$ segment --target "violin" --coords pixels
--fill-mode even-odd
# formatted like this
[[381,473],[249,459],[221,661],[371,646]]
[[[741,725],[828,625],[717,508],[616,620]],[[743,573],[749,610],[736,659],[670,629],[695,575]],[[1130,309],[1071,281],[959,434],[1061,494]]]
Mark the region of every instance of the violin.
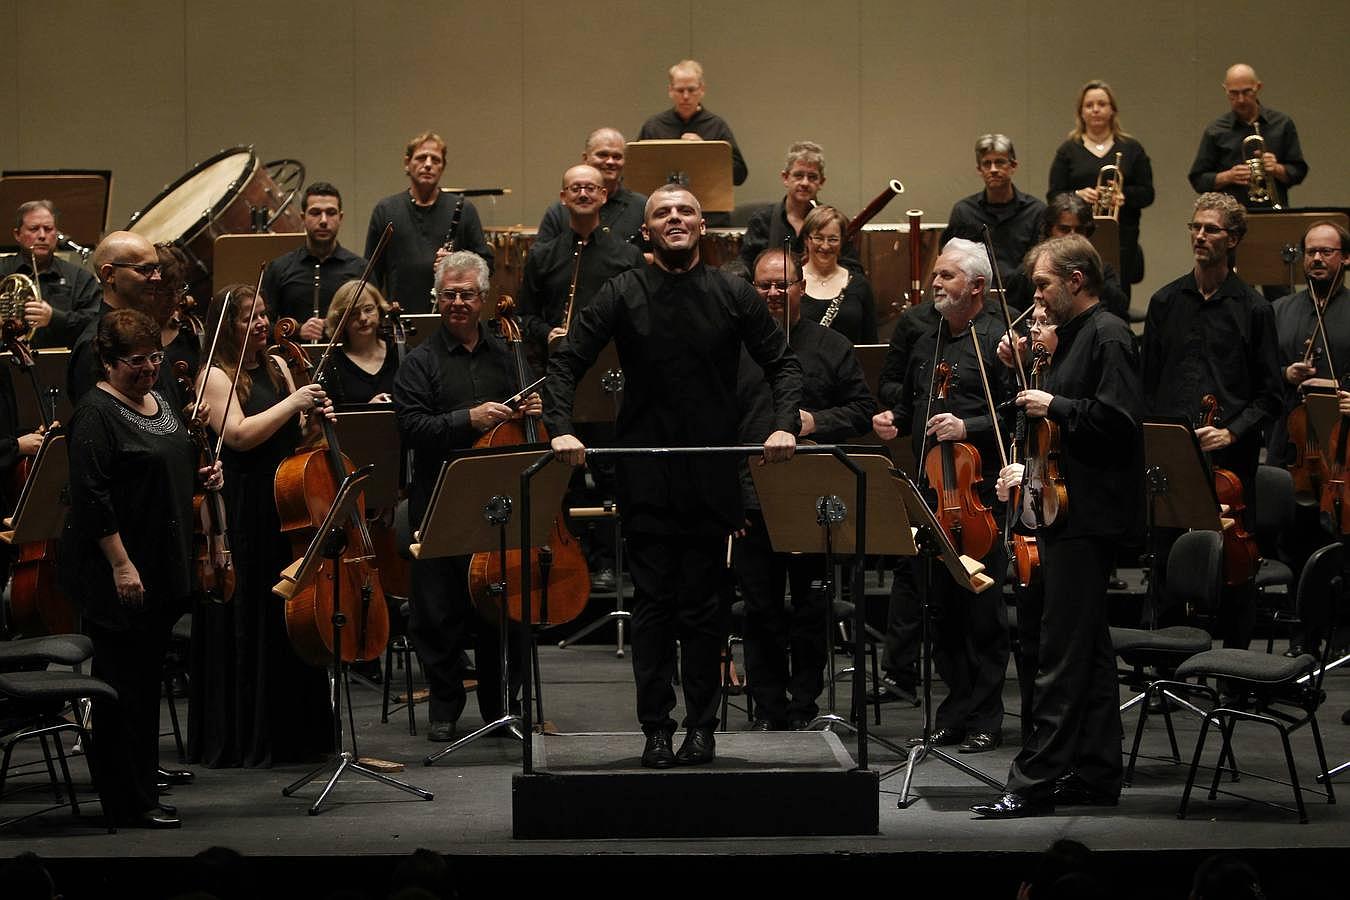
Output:
[[[561,510],[554,516],[547,545],[530,550],[531,577],[530,622],[542,626],[563,624],[579,616],[586,606],[590,592],[589,568],[577,541],[564,524]],[[469,569],[470,595],[487,621],[494,621],[501,615],[492,586],[502,571],[501,551],[473,553]],[[475,448],[518,446],[524,444],[548,444],[547,430],[531,416],[500,423],[475,442]],[[513,317],[515,306],[512,297],[502,296],[497,305],[497,322],[502,335],[513,350],[521,390],[531,383],[521,332]],[[506,551],[507,580],[505,598],[510,618],[518,622],[523,620],[522,556],[519,549]],[[547,579],[542,564],[546,560],[548,564]]]
[[[1052,528],[1068,511],[1068,496],[1061,464],[1061,449],[1059,426],[1047,418],[1027,419],[1026,454],[1022,496],[1023,521],[1038,528]],[[1045,370],[1049,364],[1050,355],[1043,343],[1032,346],[1033,359],[1030,374],[1032,389],[1041,390]]]
[[[1245,505],[1242,481],[1230,470],[1210,465],[1216,493],[1220,506],[1227,506],[1232,523],[1225,527],[1223,534],[1224,583],[1231,587],[1245,584],[1253,578],[1260,563],[1260,553],[1255,538],[1244,529]],[[1214,394],[1205,394],[1201,401],[1202,416],[1201,427],[1218,427],[1219,404]]]
[[[1288,440],[1294,455],[1288,467],[1294,484],[1295,494],[1320,500],[1322,492],[1322,485],[1328,476],[1326,461],[1323,456],[1321,440],[1308,416],[1307,403],[1302,402],[1287,415],[1286,426]],[[1309,337],[1302,363],[1313,366],[1322,353],[1322,347],[1313,348],[1313,337]]]
[[[234,596],[235,576],[228,539],[227,520],[224,501],[220,491],[201,490],[193,495],[194,530],[193,577],[200,590],[215,603],[228,603]],[[198,453],[200,467],[214,466],[216,455],[204,425],[195,414],[200,398],[199,394],[186,420],[189,433]],[[185,392],[196,393],[189,365],[184,359],[174,362],[174,376]]]
[[[312,665],[327,666],[335,655],[332,638],[334,582],[338,583],[338,597],[345,620],[337,655],[343,663],[377,660],[385,651],[389,633],[388,612],[366,519],[364,500],[359,497],[357,507],[345,528],[346,547],[340,560],[324,559],[312,579],[299,585],[286,602],[286,630],[298,655]],[[333,423],[321,412],[317,412],[326,446],[300,451],[282,461],[275,475],[274,494],[283,532],[291,536],[294,556],[302,558],[316,529],[324,522],[345,476],[355,468],[341,451]],[[322,364],[314,368],[303,348],[290,337],[299,333],[299,322],[285,317],[276,324],[277,347],[299,385],[310,383],[312,377],[322,383]]]
[[[974,559],[981,559],[989,553],[999,535],[991,510],[981,502],[976,487],[982,480],[982,462],[978,449],[965,442],[939,441],[924,455],[923,468],[929,485],[937,495],[936,516],[954,546],[964,555]],[[954,367],[944,360],[934,370],[934,393],[940,412],[945,411]]]

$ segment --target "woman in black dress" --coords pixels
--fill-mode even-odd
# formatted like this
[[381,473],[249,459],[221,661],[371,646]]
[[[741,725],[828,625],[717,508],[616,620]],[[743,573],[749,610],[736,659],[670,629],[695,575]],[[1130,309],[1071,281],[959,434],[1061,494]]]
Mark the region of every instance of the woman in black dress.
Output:
[[1104,81],[1092,80],[1081,89],[1076,108],[1076,125],[1056,153],[1050,172],[1047,199],[1064,192],[1073,192],[1091,205],[1098,201],[1097,181],[1102,166],[1115,163],[1117,153],[1121,154],[1120,166],[1124,179],[1123,203],[1119,215],[1121,282],[1128,298],[1131,284],[1140,283],[1144,274],[1144,260],[1138,243],[1142,210],[1153,203],[1155,196],[1151,163],[1141,143],[1121,129],[1118,119],[1118,108],[1112,89]]
[[[332,368],[325,380],[335,405],[391,402],[391,393],[399,362],[399,352],[393,338],[381,336],[382,326],[389,311],[389,305],[378,289],[367,283],[349,317],[340,345],[330,364]],[[348,281],[336,291],[331,301],[326,319],[326,333],[334,334],[345,311],[353,304],[360,281]]]
[[808,214],[802,226],[807,256],[803,269],[805,292],[801,302],[802,317],[824,324],[844,334],[855,344],[875,344],[878,338],[875,302],[871,286],[864,275],[841,264],[840,259],[847,220],[835,207],[818,206]]
[[104,375],[74,409],[68,431],[71,504],[62,538],[62,579],[67,595],[82,605],[84,627],[94,644],[93,673],[117,689],[119,701],[95,705],[92,762],[106,813],[115,824],[155,828],[179,827],[176,810],[157,802],[160,694],[163,660],[173,624],[186,608],[190,587],[193,493],[199,479],[211,490],[221,487],[220,466],[199,470],[189,433],[168,399],[154,389],[163,357],[158,324],[147,315],[130,309],[108,312],[99,324],[95,346]]
[[[260,767],[311,760],[331,747],[332,732],[326,673],[301,661],[288,641],[283,601],[271,592],[282,569],[294,562],[289,539],[282,534],[273,491],[276,466],[294,452],[301,439],[302,425],[320,405],[327,405],[323,390],[314,384],[295,389],[285,364],[267,353],[269,326],[265,304],[249,285],[234,285],[216,294],[208,312],[208,334],[222,315],[226,316],[214,357],[203,373],[211,430],[225,435],[221,458],[225,470],[228,531],[236,577],[232,604],[200,603],[194,618],[194,653],[204,677],[193,678],[189,742],[191,755],[212,767],[237,766]],[[242,349],[244,361],[233,396],[230,390]]]

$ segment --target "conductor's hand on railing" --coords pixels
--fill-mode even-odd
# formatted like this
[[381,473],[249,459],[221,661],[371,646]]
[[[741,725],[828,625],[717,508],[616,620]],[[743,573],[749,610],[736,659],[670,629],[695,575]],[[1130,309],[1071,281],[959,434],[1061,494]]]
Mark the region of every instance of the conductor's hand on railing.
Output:
[[779,430],[772,433],[765,441],[763,447],[763,454],[758,464],[781,462],[787,461],[794,454],[796,447],[796,438],[791,433]]
[[574,435],[565,434],[552,438],[551,446],[556,458],[560,461],[573,466],[584,464],[586,448]]

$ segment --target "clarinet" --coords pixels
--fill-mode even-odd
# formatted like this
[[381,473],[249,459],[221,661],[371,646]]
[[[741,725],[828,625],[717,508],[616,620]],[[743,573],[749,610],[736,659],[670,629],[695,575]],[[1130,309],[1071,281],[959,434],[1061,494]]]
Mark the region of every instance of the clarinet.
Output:
[[453,209],[452,218],[445,238],[441,247],[448,252],[453,252],[456,248],[455,243],[457,232],[461,222],[465,198],[464,194],[460,194]]
[[831,300],[830,304],[823,315],[819,323],[822,327],[829,327],[837,315],[842,305],[842,301],[844,296],[844,291],[841,290],[839,294]]

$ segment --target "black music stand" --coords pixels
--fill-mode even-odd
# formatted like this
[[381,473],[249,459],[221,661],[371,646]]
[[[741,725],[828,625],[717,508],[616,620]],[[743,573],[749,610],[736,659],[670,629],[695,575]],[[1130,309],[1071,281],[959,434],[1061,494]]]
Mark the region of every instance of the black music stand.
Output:
[[[283,789],[282,795],[289,797],[333,765],[333,771],[318,798],[308,810],[310,816],[316,815],[344,772],[350,771],[418,796],[429,801],[435,796],[430,792],[390,777],[362,763],[357,753],[354,720],[352,724],[352,750],[344,750],[341,701],[344,667],[341,656],[341,630],[346,623],[340,602],[340,578],[331,580],[333,597],[331,694],[336,760],[325,763]],[[282,572],[282,580],[272,590],[276,594],[289,600],[300,584],[315,576],[314,571],[323,559],[331,560],[335,569],[346,550],[345,523],[356,513],[362,484],[371,474],[373,466],[366,466],[347,474],[339,487],[332,505],[301,559]]]
[[[68,422],[73,408],[65,389],[71,351],[63,348],[31,350],[37,380],[46,390],[39,407],[39,397],[36,391],[15,388],[18,426],[22,428],[33,428],[45,422],[54,400],[55,419],[61,422]],[[23,367],[16,363],[11,353],[0,354],[0,364],[13,367],[12,371],[23,371]]]
[[626,146],[627,158],[624,172],[626,185],[637,192],[649,195],[666,183],[677,183],[686,187],[697,197],[704,212],[730,212],[734,207],[733,167],[731,144],[725,141],[663,140],[630,141]]
[[3,520],[8,531],[0,531],[0,541],[15,545],[61,538],[70,497],[66,491],[68,479],[68,459],[65,434],[58,428],[46,434],[21,492],[12,515]]
[[892,469],[906,512],[915,528],[914,539],[922,562],[917,568],[920,611],[924,721],[921,742],[909,748],[906,761],[881,776],[883,780],[904,769],[904,777],[897,803],[897,808],[908,808],[915,799],[909,795],[913,774],[919,763],[932,756],[961,772],[994,788],[1002,789],[1004,784],[942,750],[932,742],[933,708],[931,692],[932,678],[932,639],[929,595],[931,591],[935,560],[940,560],[959,588],[978,594],[994,586],[995,580],[984,574],[984,564],[961,554],[951,543],[942,527],[924,501],[918,487],[898,469]]
[[[509,642],[509,606],[504,600],[508,583],[506,551],[521,548],[521,527],[510,527],[515,509],[520,505],[520,475],[524,469],[540,457],[539,451],[494,451],[463,456],[445,464],[411,549],[414,559],[465,556],[478,552],[500,551],[500,580],[491,587],[498,609],[501,716],[423,760],[428,767],[441,758],[498,729],[505,729],[523,741],[522,716],[510,712]],[[547,511],[529,517],[530,547],[547,544],[555,510],[560,508],[571,472],[569,467],[555,466],[537,479],[537,490],[531,486],[532,509]],[[540,604],[546,614],[546,592]]]

